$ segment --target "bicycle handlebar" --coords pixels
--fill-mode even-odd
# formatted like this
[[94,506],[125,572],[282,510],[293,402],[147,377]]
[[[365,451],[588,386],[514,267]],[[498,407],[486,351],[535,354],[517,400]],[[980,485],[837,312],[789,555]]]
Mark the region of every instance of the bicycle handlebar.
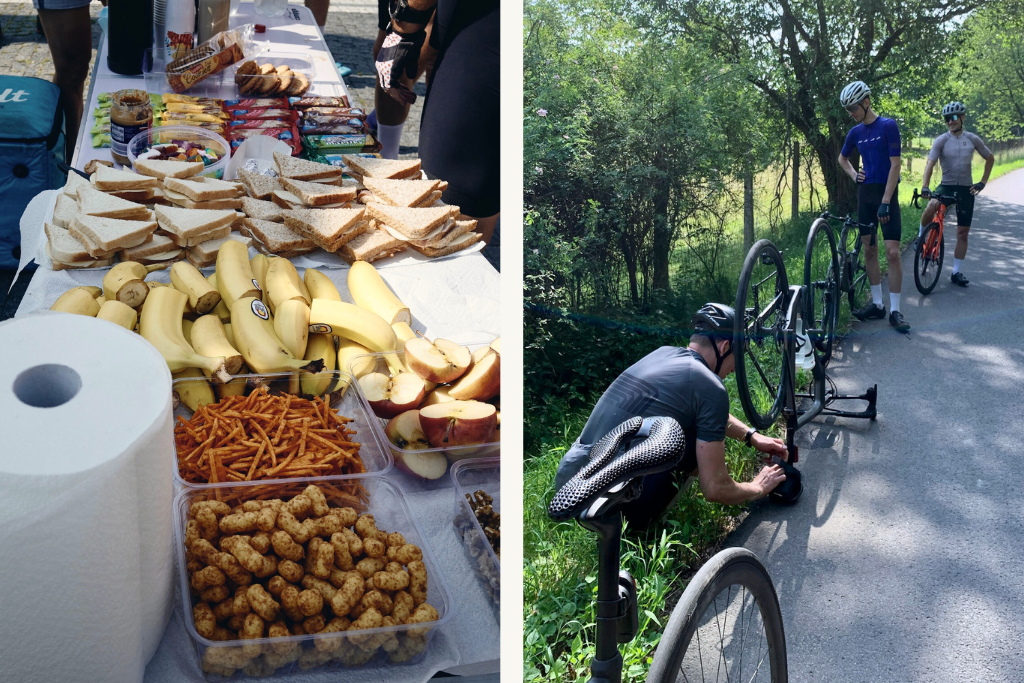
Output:
[[853,219],[852,215],[841,216],[831,215],[828,211],[824,211],[819,217],[826,220],[831,220],[842,221],[847,226],[870,228],[874,228],[874,224],[862,223],[858,222]]
[[[928,199],[935,199],[941,202],[947,206],[957,203],[957,199],[955,196],[930,193]],[[919,203],[919,199],[926,197],[923,194],[919,193],[918,189],[914,187],[912,199],[912,202],[916,208],[920,208]]]

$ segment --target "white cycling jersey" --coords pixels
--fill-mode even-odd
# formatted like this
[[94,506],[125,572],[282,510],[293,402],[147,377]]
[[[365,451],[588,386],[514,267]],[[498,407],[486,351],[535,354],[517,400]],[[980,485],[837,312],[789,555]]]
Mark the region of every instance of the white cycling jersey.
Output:
[[965,130],[955,135],[947,131],[935,139],[928,158],[932,161],[939,160],[942,172],[942,185],[951,185],[968,186],[973,184],[972,175],[972,164],[973,154],[976,149],[986,160],[993,154],[978,136]]

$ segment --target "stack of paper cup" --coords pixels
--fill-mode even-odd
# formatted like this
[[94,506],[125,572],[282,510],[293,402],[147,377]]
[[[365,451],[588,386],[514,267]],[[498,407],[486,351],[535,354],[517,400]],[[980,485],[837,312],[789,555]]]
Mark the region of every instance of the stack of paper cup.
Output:
[[55,681],[139,683],[168,623],[173,597],[172,523],[171,519],[173,444],[170,372],[158,351],[140,336],[107,321],[72,314],[44,313],[0,323],[0,490],[0,616],[0,681]]
[[166,0],[153,0],[154,36],[154,40],[153,45],[154,49],[160,49],[164,47],[165,35]]

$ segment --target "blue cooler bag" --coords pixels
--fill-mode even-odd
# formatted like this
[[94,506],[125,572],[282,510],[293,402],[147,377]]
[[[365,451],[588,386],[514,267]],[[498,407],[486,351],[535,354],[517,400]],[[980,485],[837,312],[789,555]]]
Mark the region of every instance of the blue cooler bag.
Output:
[[17,269],[20,253],[20,219],[28,203],[42,191],[62,187],[67,178],[57,165],[64,161],[63,111],[61,106],[59,89],[53,84],[42,79],[0,75],[0,269]]

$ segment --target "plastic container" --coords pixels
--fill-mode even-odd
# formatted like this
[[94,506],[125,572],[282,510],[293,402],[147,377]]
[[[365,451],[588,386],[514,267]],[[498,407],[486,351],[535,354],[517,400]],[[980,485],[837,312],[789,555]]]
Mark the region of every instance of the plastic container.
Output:
[[[197,633],[193,619],[193,603],[186,564],[184,539],[189,507],[193,502],[209,498],[212,491],[191,489],[180,492],[173,503],[177,567],[184,622],[205,680],[220,681],[235,674],[284,676],[316,667],[348,669],[361,666],[367,680],[387,680],[398,677],[393,669],[420,662],[438,630],[451,620],[454,613],[454,601],[443,574],[433,555],[400,487],[380,477],[363,477],[357,481],[366,491],[365,511],[374,515],[378,528],[387,532],[397,531],[421,549],[428,576],[427,602],[437,609],[439,619],[429,623],[429,631],[423,634],[425,624],[411,624],[336,633],[227,641],[212,641]],[[289,498],[320,478],[290,481],[283,491],[279,485],[261,485],[220,490],[220,495],[228,497],[238,495]],[[396,638],[400,649],[394,654],[371,641],[389,641],[388,647],[394,647]],[[242,665],[222,669],[215,665],[225,663]],[[281,655],[279,651],[290,651],[291,655]],[[404,663],[394,660],[409,657]]]
[[496,606],[500,606],[500,559],[485,536],[483,528],[471,507],[466,497],[481,489],[493,498],[492,506],[495,511],[500,513],[500,458],[488,458],[475,460],[464,460],[453,465],[450,475],[455,486],[456,496],[454,525],[462,540],[471,564],[492,597]]
[[[331,382],[322,398],[341,415],[352,419],[347,428],[355,431],[357,440],[360,444],[359,454],[366,472],[362,474],[321,477],[322,480],[341,481],[355,477],[380,476],[392,468],[393,460],[389,451],[381,440],[375,424],[377,421],[351,388],[343,393],[337,389],[340,382],[353,382],[352,376],[347,373],[336,371],[331,374]],[[245,389],[246,396],[260,386],[267,386],[274,395],[288,393],[291,373],[272,374],[259,374],[237,375],[239,381],[248,383]],[[272,482],[288,482],[296,479],[262,479],[250,482],[201,484],[186,481],[180,473],[176,456],[172,465],[176,484],[181,487],[198,490],[226,489],[235,486],[251,486]],[[172,382],[173,391],[179,391],[185,387],[208,382],[205,377],[192,378],[179,378]],[[180,402],[174,413],[175,425],[180,417],[189,420],[194,412]]]
[[197,142],[217,153],[221,157],[214,163],[207,166],[201,175],[216,178],[222,178],[230,159],[229,145],[223,137],[212,131],[197,127],[184,125],[186,126],[155,126],[135,136],[128,144],[128,157],[133,167],[137,157],[157,144],[166,144],[174,141]]
[[312,91],[315,71],[313,63],[307,55],[303,53],[270,51],[266,45],[263,50],[247,55],[245,59],[228,67],[225,71],[225,84],[233,84],[235,94],[232,98],[242,99],[251,98],[276,98],[287,97],[280,95],[265,95],[260,93],[264,91],[268,91],[276,84],[277,78],[276,74],[250,76],[247,84],[252,85],[252,79],[256,79],[258,85],[250,90],[247,94],[241,94],[237,85],[234,80],[238,68],[245,62],[254,61],[259,65],[272,64],[275,68],[285,66],[295,73],[301,74],[310,82],[310,86],[307,90],[306,95]]
[[[396,468],[395,476],[417,488],[431,489],[447,486],[445,482],[439,486],[435,483],[443,480],[448,464],[433,464],[428,470],[438,475],[433,479],[428,479],[414,473],[407,463],[406,456],[422,459],[435,459],[444,456],[450,464],[465,459],[496,457],[500,454],[500,441],[496,440],[488,443],[444,448],[412,449],[403,449],[396,446],[389,440],[384,430],[390,418],[377,417],[373,422],[380,442],[389,448]],[[357,356],[351,359],[348,369],[350,374],[357,377],[373,372],[379,372],[392,375],[383,357],[390,354],[376,353]],[[375,415],[357,380],[356,388],[365,410],[370,415]],[[464,344],[472,351],[488,344],[485,343]],[[396,352],[395,354],[403,364],[405,352]]]

